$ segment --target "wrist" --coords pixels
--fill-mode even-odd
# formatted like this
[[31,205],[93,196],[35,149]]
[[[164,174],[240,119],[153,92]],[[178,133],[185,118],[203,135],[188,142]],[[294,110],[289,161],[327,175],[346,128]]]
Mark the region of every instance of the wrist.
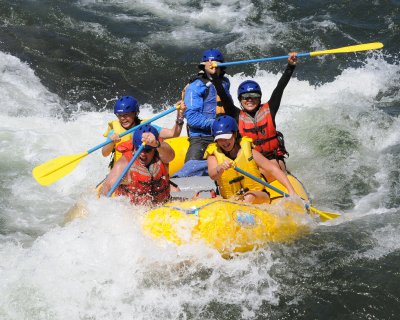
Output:
[[158,139],[157,142],[157,146],[154,148],[159,148],[161,145],[161,143]]
[[183,125],[184,123],[184,117],[177,117],[176,122],[177,125]]

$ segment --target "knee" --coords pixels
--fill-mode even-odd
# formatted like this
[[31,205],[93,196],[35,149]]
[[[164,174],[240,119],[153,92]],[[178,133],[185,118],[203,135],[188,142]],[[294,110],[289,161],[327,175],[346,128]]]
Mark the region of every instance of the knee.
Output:
[[256,197],[253,193],[248,192],[248,193],[245,194],[243,200],[244,202],[249,203],[253,203],[255,201]]

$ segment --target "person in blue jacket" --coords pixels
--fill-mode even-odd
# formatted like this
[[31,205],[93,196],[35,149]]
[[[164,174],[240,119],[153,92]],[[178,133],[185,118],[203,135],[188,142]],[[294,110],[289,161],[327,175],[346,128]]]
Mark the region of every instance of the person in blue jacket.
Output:
[[203,160],[203,155],[208,145],[213,142],[213,139],[211,131],[214,121],[219,114],[225,114],[221,100],[217,94],[214,82],[217,81],[222,85],[227,95],[232,99],[229,92],[230,83],[227,77],[225,77],[225,67],[214,67],[212,62],[224,62],[223,54],[217,49],[208,49],[203,53],[199,67],[200,71],[197,76],[184,90],[184,102],[187,107],[185,114],[188,126],[188,133],[190,145],[185,158],[185,163],[191,160]]

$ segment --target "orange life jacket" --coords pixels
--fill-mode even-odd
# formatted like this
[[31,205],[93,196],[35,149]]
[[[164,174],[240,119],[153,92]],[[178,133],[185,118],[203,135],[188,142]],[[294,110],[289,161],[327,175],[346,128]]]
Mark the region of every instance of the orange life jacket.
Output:
[[281,144],[278,138],[278,133],[273,122],[268,103],[264,103],[255,114],[254,118],[245,111],[241,110],[239,116],[239,131],[241,135],[251,138],[253,141],[254,148],[268,158],[283,157],[287,152]]
[[[136,159],[127,174],[130,178],[130,182],[128,185],[120,184],[116,190],[116,195],[123,195],[129,197],[132,204],[147,205],[156,203],[162,203],[166,201],[170,198],[170,192],[168,168],[160,159],[157,152],[156,153],[149,166],[145,167]],[[124,152],[123,155],[129,161],[133,158],[132,152]]]

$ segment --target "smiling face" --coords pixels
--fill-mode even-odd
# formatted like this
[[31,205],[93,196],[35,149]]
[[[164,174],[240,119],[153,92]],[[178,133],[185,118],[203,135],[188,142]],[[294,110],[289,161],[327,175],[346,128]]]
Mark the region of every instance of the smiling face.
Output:
[[253,93],[252,92],[248,93],[245,93],[243,94],[239,97],[241,105],[245,111],[253,112],[259,105],[261,102],[261,95],[257,93]]
[[233,149],[235,145],[235,136],[233,133],[230,138],[226,139],[227,138],[222,138],[216,139],[217,144],[220,148],[226,152],[231,152]]
[[121,125],[124,129],[129,129],[135,125],[135,122],[136,112],[128,112],[126,113],[121,113],[116,115]]

